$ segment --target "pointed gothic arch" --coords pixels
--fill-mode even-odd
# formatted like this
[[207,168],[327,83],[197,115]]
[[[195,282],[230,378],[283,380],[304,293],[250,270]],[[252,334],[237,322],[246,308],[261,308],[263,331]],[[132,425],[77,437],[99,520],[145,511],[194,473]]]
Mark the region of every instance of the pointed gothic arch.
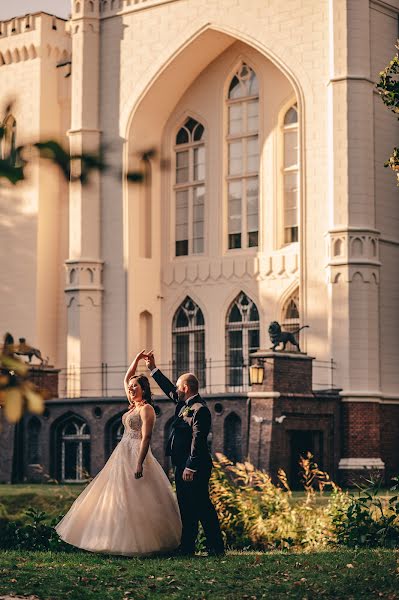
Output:
[[51,429],[52,461],[52,469],[53,475],[58,481],[67,482],[71,482],[86,481],[90,473],[90,453],[91,439],[90,428],[86,420],[78,414],[71,412],[67,412],[54,422]]
[[176,134],[174,147],[175,167],[174,195],[175,199],[175,256],[196,255],[204,252],[205,190],[206,183],[205,128],[203,123],[189,115],[179,127]]
[[200,388],[204,388],[206,384],[205,330],[205,322],[202,310],[189,296],[187,296],[175,312],[172,323],[172,346],[173,368],[173,377],[175,382],[181,374],[187,372],[193,372],[198,377]]
[[[299,287],[297,287],[283,302],[281,313],[281,325],[283,330],[286,331],[294,332],[298,330],[300,326],[300,310]],[[287,350],[297,350],[289,341],[287,345]],[[296,336],[300,344],[300,331]]]
[[259,242],[259,172],[260,168],[259,135],[259,83],[255,70],[245,61],[241,60],[229,82],[226,100],[227,119],[228,127],[226,134],[227,153],[228,157],[226,179],[228,196],[227,201],[227,248],[231,249],[257,247]]
[[260,339],[260,320],[258,308],[252,299],[245,292],[240,291],[229,307],[226,317],[226,346],[227,386],[231,389],[247,389],[249,382],[249,370],[250,354],[259,349]]

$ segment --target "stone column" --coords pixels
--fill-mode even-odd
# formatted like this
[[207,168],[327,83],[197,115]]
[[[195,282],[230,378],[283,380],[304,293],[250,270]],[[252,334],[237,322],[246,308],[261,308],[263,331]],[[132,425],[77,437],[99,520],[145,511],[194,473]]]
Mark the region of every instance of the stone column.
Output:
[[[329,328],[330,354],[335,360],[338,385],[343,388],[341,395],[347,405],[343,411],[344,444],[340,468],[347,472],[349,465],[355,469],[362,468],[361,464],[383,467],[376,438],[371,441],[368,432],[379,428],[380,376],[379,335],[379,234],[375,225],[373,99],[374,84],[370,74],[370,9],[368,0],[330,0],[330,76],[328,84],[329,229],[326,233],[327,265],[327,283],[329,291]],[[362,442],[354,440],[363,429]]]
[[[67,361],[68,372],[67,391],[68,396],[96,396],[101,394],[102,330],[102,270],[100,230],[100,174],[96,172],[90,174],[90,183],[84,186],[77,182],[70,183],[69,222],[69,258],[66,262],[66,286],[65,290],[68,310]],[[72,67],[72,98],[71,129],[68,133],[70,141],[70,150],[72,155],[87,152],[96,152],[99,148],[101,133],[99,128],[100,27],[99,0],[73,2],[73,10],[71,24],[73,62]]]

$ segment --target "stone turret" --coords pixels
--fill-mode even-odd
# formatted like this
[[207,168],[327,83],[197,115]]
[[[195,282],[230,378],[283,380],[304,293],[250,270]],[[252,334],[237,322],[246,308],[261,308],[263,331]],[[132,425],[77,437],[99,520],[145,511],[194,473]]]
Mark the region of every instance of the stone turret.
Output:
[[[70,183],[69,226],[69,257],[66,262],[67,278],[65,290],[68,311],[67,364],[69,373],[73,372],[73,377],[69,377],[68,395],[77,396],[88,391],[94,395],[101,393],[100,383],[101,377],[98,367],[102,361],[101,349],[102,333],[102,267],[100,237],[100,176],[98,172],[90,175],[90,185],[84,186],[77,182]],[[71,31],[73,60],[72,71],[72,103],[71,128],[69,133],[71,155],[87,152],[95,152],[99,149],[101,134],[99,127],[99,75],[100,41],[99,1],[79,0],[72,3]]]

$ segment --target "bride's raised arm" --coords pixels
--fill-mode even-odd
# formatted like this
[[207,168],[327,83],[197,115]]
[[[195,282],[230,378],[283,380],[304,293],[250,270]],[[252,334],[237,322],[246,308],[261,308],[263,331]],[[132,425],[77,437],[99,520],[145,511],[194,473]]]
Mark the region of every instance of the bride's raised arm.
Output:
[[136,372],[137,366],[140,360],[147,357],[147,355],[143,349],[141,352],[137,354],[133,361],[128,368],[124,378],[124,387],[127,398],[129,398],[129,394],[128,385],[130,379],[134,376]]

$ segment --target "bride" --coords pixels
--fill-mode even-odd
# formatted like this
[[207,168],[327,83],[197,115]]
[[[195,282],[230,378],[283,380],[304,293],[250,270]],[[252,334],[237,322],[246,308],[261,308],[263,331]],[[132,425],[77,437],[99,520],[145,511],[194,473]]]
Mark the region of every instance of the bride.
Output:
[[89,551],[129,556],[142,555],[172,551],[178,547],[181,535],[181,520],[176,498],[165,473],[151,452],[150,443],[155,417],[149,381],[144,375],[135,376],[136,369],[140,359],[146,356],[144,350],[135,357],[124,378],[124,385],[129,404],[129,410],[123,414],[124,435],[103,468],[78,497],[67,513],[55,528],[59,536],[67,543]]

